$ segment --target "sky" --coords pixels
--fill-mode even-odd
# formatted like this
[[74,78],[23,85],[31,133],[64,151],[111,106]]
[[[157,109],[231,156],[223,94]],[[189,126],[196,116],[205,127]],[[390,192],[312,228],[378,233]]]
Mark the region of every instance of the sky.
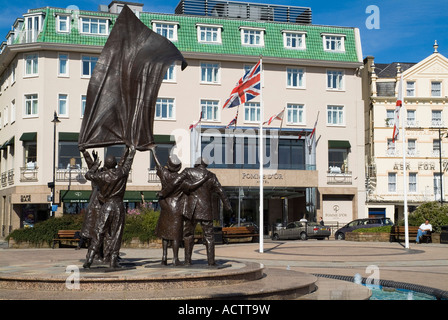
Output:
[[[419,62],[433,53],[435,40],[437,40],[440,53],[448,58],[448,0],[342,0],[338,1],[332,0],[252,0],[247,2],[297,6],[311,7],[313,24],[334,26],[355,27],[360,30],[363,53],[363,57],[374,56],[376,63],[407,62]],[[66,8],[75,5],[81,10],[88,10],[97,11],[100,4],[109,4],[112,0],[23,0],[16,2],[9,0],[0,0],[2,11],[0,18],[0,37],[3,41],[15,20],[23,15],[29,8],[52,7]],[[173,13],[180,0],[130,0],[130,2],[144,3],[143,12]]]

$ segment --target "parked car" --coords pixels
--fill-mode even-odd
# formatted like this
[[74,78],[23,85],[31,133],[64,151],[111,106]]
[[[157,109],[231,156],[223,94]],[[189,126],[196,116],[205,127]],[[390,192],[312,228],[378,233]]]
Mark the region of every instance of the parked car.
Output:
[[317,223],[313,222],[306,222],[296,221],[294,222],[288,223],[286,227],[278,227],[274,230],[273,235],[273,240],[288,239],[297,239],[306,240],[309,238],[315,238],[321,240],[325,238],[329,238],[331,232],[329,227],[323,226]]
[[346,225],[339,229],[335,232],[335,239],[338,240],[344,240],[345,238],[345,234],[359,228],[369,228],[393,225],[393,223],[390,218],[367,218],[363,219],[357,219],[350,222]]

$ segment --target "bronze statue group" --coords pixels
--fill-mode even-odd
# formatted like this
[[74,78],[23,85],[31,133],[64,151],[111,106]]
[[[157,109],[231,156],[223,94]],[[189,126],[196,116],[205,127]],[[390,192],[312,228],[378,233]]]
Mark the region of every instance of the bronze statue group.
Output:
[[[202,159],[192,168],[187,168],[180,172],[181,163],[175,156],[171,156],[166,166],[162,166],[157,159],[153,134],[155,107],[160,86],[169,67],[176,61],[180,61],[182,70],[187,67],[187,63],[178,48],[166,38],[151,30],[125,5],[115,22],[90,78],[87,94],[85,109],[78,142],[79,149],[83,154],[89,169],[85,176],[87,180],[91,181],[92,191],[80,236],[90,242],[84,268],[90,268],[96,258],[108,263],[112,269],[120,267],[119,256],[126,213],[123,201],[128,177],[136,151],[149,151],[153,154],[162,186],[159,196],[161,211],[156,234],[163,239],[163,252],[162,263],[167,265],[167,253],[168,243],[172,241],[174,254],[173,265],[179,265],[178,251],[182,240],[185,245],[185,264],[190,264],[194,241],[194,231],[196,224],[200,223],[203,229],[209,264],[215,265],[212,208],[212,194],[217,193],[222,199],[225,209],[231,210],[229,201],[225,195],[215,175],[206,169],[206,164]],[[85,149],[121,144],[127,145],[121,160],[117,163],[113,156],[107,156],[101,168],[97,153],[93,151],[91,156]]]
[[[215,174],[207,170],[207,164],[204,158],[199,159],[193,168],[186,168],[180,173],[182,164],[176,155],[171,155],[165,166],[161,165],[156,154],[154,145],[151,149],[155,161],[157,174],[160,179],[162,187],[158,194],[161,211],[156,228],[156,235],[162,239],[162,265],[167,265],[168,247],[172,243],[173,257],[172,262],[174,266],[185,265],[191,265],[194,242],[194,234],[197,223],[201,224],[207,255],[207,262],[209,266],[216,266],[213,224],[212,197],[215,192],[222,201],[225,210],[232,211],[230,203]],[[83,154],[89,169],[85,176],[92,183],[92,191],[81,232],[81,237],[90,240],[84,268],[90,268],[95,258],[104,263],[109,263],[111,268],[119,268],[119,252],[121,245],[126,213],[123,201],[128,177],[136,151],[135,146],[127,147],[118,164],[113,156],[108,155],[105,160],[104,166],[100,167],[97,153],[92,152],[93,159],[85,149],[79,148]],[[185,262],[181,263],[179,257],[179,250],[183,241],[185,250]]]

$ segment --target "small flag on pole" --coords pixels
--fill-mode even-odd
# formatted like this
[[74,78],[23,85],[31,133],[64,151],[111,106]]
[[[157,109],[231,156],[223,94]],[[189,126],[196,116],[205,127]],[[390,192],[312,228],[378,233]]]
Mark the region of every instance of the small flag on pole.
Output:
[[232,91],[229,98],[226,101],[223,106],[223,109],[235,107],[248,101],[251,100],[260,94],[261,86],[261,59],[253,68],[246,72],[246,73],[237,83],[235,87]]
[[238,108],[236,115],[229,123],[226,127],[227,130],[231,125],[235,125],[235,128],[237,123],[238,113],[239,109]]
[[266,122],[269,126],[272,122],[272,121],[277,120],[283,120],[284,112],[284,108],[283,110],[275,115],[274,115],[262,124],[266,124]]
[[196,124],[192,124],[189,126],[189,130],[193,130],[191,129],[196,128],[197,125],[201,122],[202,116],[203,113],[201,111],[200,116],[198,122],[194,123]]
[[392,142],[395,142],[399,137],[399,122],[400,110],[402,106],[402,91],[403,77],[401,76],[398,88],[398,95],[396,103],[396,107],[394,113],[394,124]]

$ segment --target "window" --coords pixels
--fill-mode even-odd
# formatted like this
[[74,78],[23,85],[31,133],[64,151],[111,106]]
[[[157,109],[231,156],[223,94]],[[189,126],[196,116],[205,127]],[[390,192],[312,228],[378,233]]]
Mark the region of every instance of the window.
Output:
[[417,191],[417,173],[409,173],[409,192],[412,193],[416,193]]
[[58,65],[58,75],[61,76],[68,76],[69,74],[68,66],[69,68],[68,61],[68,54],[62,53],[59,54]]
[[260,103],[250,102],[244,104],[245,114],[245,121],[248,122],[259,122],[260,120]]
[[344,71],[337,71],[327,70],[327,89],[330,90],[343,90],[344,88]]
[[98,57],[90,56],[82,56],[82,76],[85,77],[90,77],[92,74],[93,70],[95,67],[98,60]]
[[327,106],[327,124],[330,125],[343,125],[345,124],[344,115],[344,107],[342,106]]
[[393,156],[396,154],[396,146],[395,142],[391,139],[387,139],[387,148],[386,152],[388,154],[386,155]]
[[329,147],[328,152],[328,160],[330,172],[333,169],[337,169],[337,172],[347,173],[348,171],[348,149],[346,148],[333,148]]
[[341,35],[325,35],[323,36],[323,40],[324,50],[327,51],[340,52],[344,52],[345,50],[345,45],[344,40],[345,36]]
[[255,29],[241,28],[241,42],[243,45],[258,46],[264,46],[264,29]]
[[175,64],[173,63],[174,64],[170,65],[165,74],[163,81],[168,82],[174,82],[175,80]]
[[34,141],[25,141],[24,144],[25,157],[24,160],[25,161],[24,165],[28,168],[35,168],[35,164],[37,161],[37,143]]
[[306,49],[306,44],[305,39],[306,33],[303,32],[285,31],[283,33],[283,43],[285,48],[292,49],[302,49],[300,50]]
[[58,99],[58,115],[64,117],[68,117],[68,95],[64,94],[59,94]]
[[407,154],[410,156],[415,156],[417,155],[416,144],[416,139],[409,139],[408,137],[407,150]]
[[431,125],[434,127],[439,127],[443,126],[442,115],[442,110],[432,110]]
[[441,97],[442,95],[442,83],[438,81],[435,81],[431,82],[431,96],[434,97]]
[[287,87],[290,88],[305,88],[305,81],[304,76],[305,72],[304,69],[291,68],[287,68]]
[[156,104],[156,106],[155,119],[162,120],[171,120],[175,119],[175,110],[174,99],[170,98],[158,98]]
[[28,94],[30,95],[25,95],[25,111],[24,113],[25,117],[37,116],[38,112],[38,95],[36,94]]
[[433,139],[433,150],[432,155],[435,156],[439,156],[440,154],[440,139]]
[[416,110],[407,110],[407,126],[410,127],[415,127],[417,126],[416,115]]
[[294,104],[288,104],[287,107],[287,123],[290,124],[304,124],[305,120],[304,119],[304,105]]
[[25,19],[25,35],[26,39],[25,39],[27,43],[36,41],[41,30],[42,26],[43,17],[43,13],[39,15],[27,16]]
[[408,97],[415,97],[415,81],[407,81],[406,93]]
[[434,190],[435,200],[437,201],[441,199],[441,182],[442,184],[440,172],[435,172],[433,175],[433,180]]
[[388,191],[392,193],[398,192],[397,191],[397,174],[395,173],[388,173]]
[[16,106],[15,101],[14,99],[11,103],[11,124],[15,122],[16,118]]
[[57,26],[57,32],[62,32],[66,33],[70,32],[70,16],[60,15],[58,15],[56,20]]
[[210,100],[201,100],[202,119],[208,121],[219,121],[219,112],[218,101]]
[[198,42],[205,43],[216,43],[218,44],[222,42],[221,37],[221,32],[222,26],[215,26],[201,25],[197,25],[197,32]]
[[305,157],[306,151],[304,140],[300,139],[279,139],[278,152],[278,169],[292,169],[305,170]]
[[84,115],[86,104],[86,95],[82,95],[81,98],[81,119]]
[[8,109],[10,108],[6,107],[4,109],[3,125],[6,126],[8,124],[9,120],[9,111]]
[[26,54],[25,59],[25,76],[34,76],[38,75],[38,54],[36,53],[32,53],[34,54]]
[[100,35],[107,35],[108,33],[108,20],[106,19],[92,18],[82,17],[81,20],[81,33],[85,34]]
[[386,120],[386,126],[388,127],[392,127],[394,126],[395,112],[394,110],[386,110],[386,117],[385,122]]
[[153,22],[153,30],[157,33],[165,37],[171,41],[177,41],[177,23],[173,22],[167,22],[162,21],[158,22]]
[[73,157],[75,160],[75,165],[80,168],[82,167],[81,155],[79,150],[78,147],[78,142],[76,141],[59,141],[58,164],[58,168],[61,169],[68,169],[72,165],[71,160]]
[[220,82],[219,75],[219,70],[220,68],[219,63],[201,63],[201,83],[216,84]]

